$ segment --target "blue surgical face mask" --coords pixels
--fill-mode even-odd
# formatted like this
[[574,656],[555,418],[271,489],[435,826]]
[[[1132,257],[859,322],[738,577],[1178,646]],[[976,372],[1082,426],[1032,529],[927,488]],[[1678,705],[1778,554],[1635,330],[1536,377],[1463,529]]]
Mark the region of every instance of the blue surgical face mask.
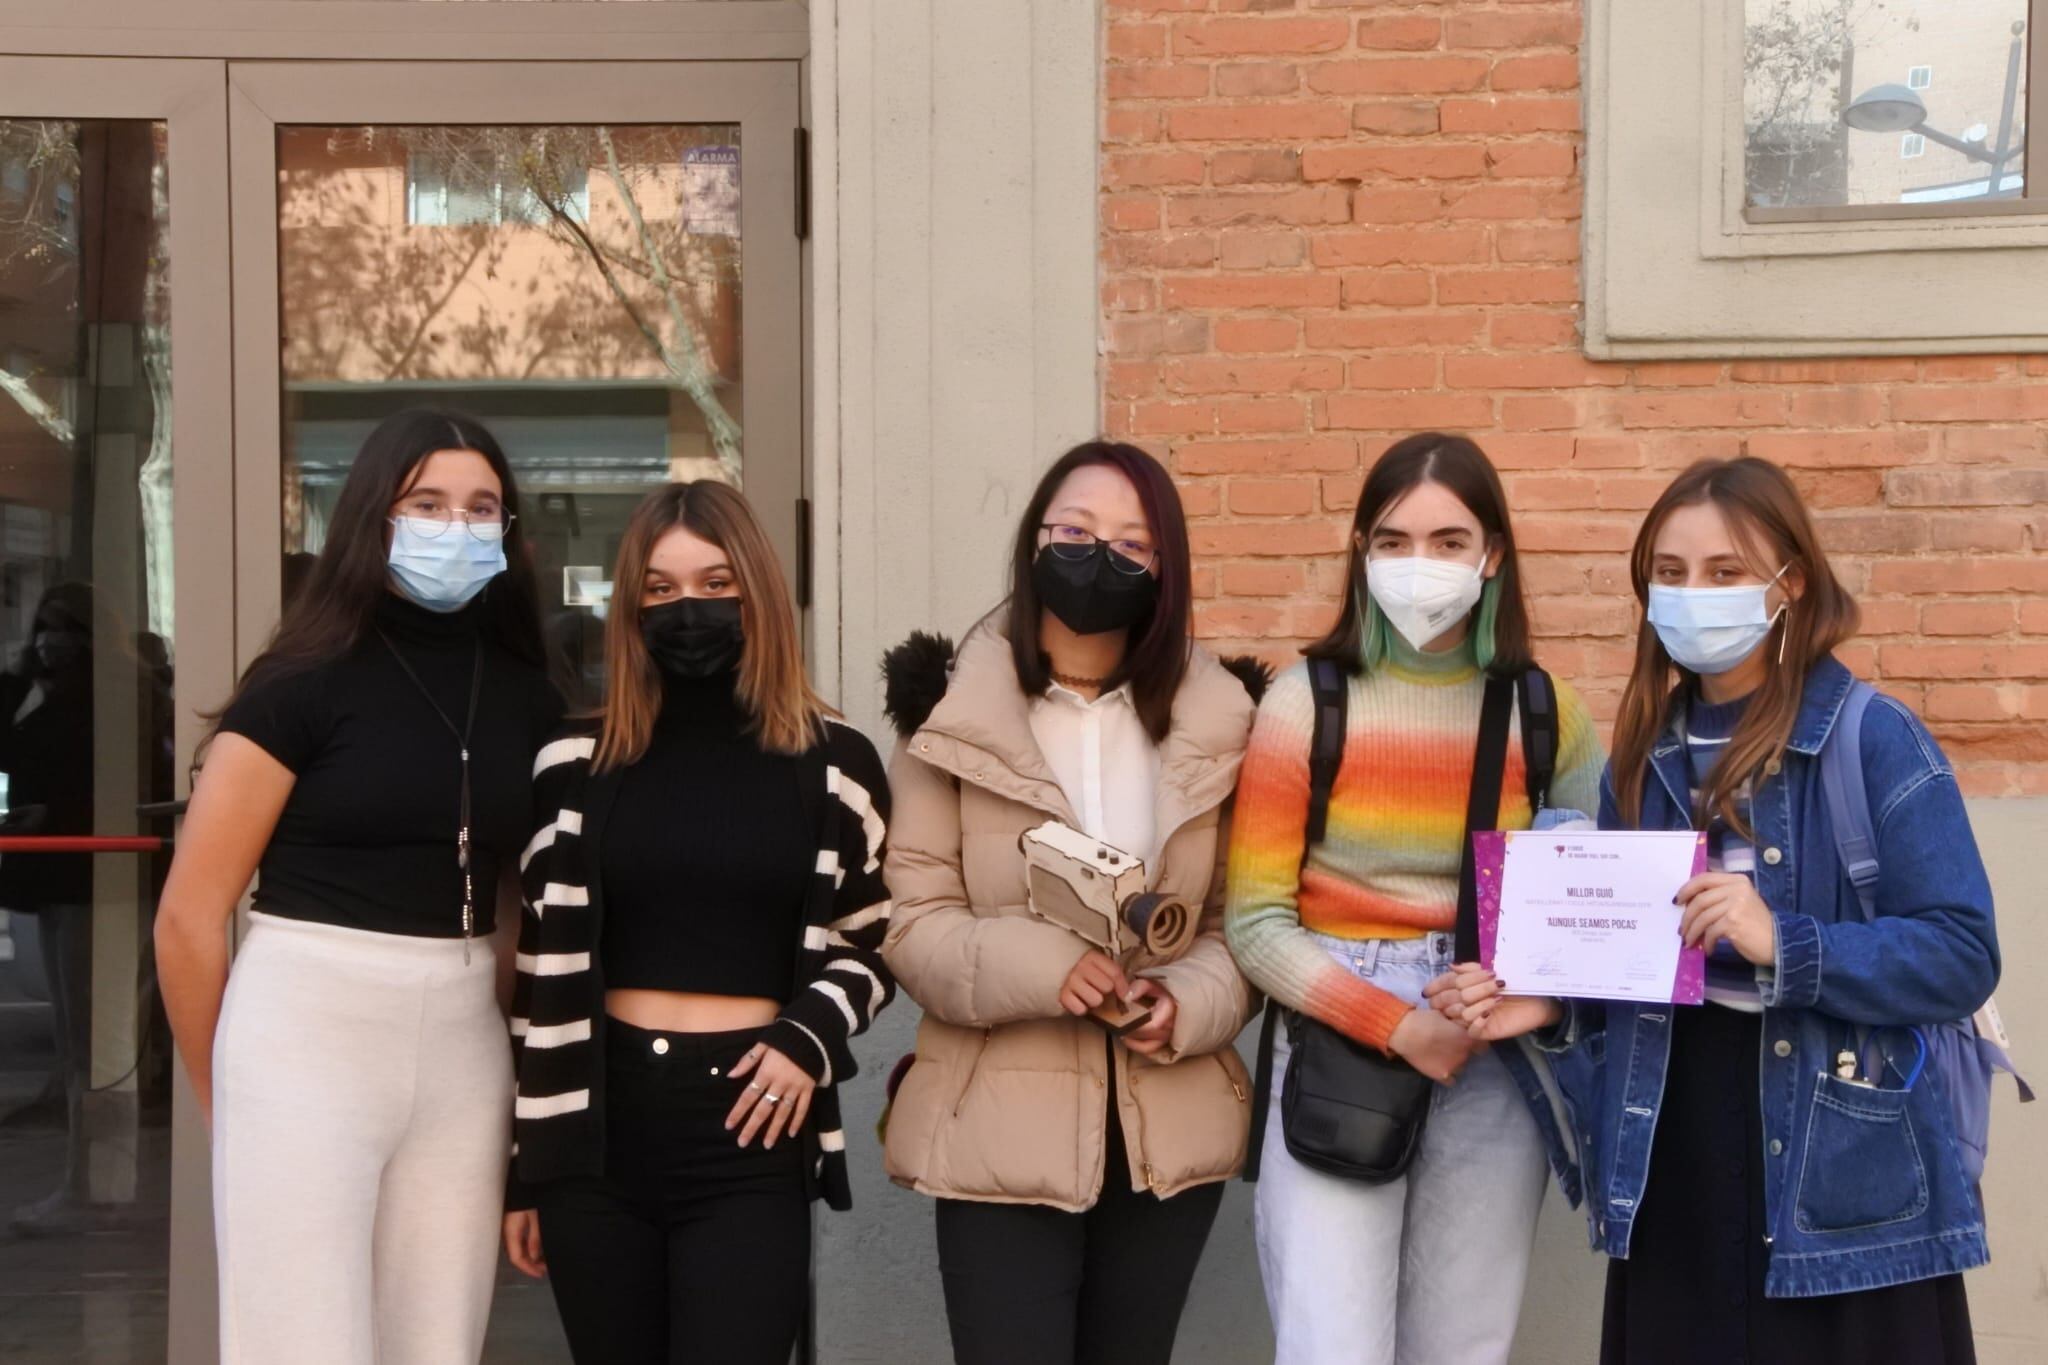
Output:
[[1668,656],[1681,667],[1697,674],[1718,675],[1737,667],[1759,647],[1790,603],[1782,601],[1776,613],[1768,610],[1768,593],[1785,569],[1766,583],[1726,588],[1684,588],[1650,585],[1647,616]]
[[493,578],[507,569],[503,525],[443,523],[429,518],[395,517],[388,559],[390,576],[407,598],[429,610],[446,613],[457,611],[474,599]]

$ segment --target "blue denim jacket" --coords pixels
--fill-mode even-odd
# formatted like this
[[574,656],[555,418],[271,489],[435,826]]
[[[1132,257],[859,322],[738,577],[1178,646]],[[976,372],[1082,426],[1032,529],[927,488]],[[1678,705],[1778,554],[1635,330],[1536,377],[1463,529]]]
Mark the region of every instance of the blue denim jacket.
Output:
[[[1884,1087],[1898,1087],[1916,1046],[1903,1027],[1966,1018],[1988,998],[2000,974],[1991,893],[1953,773],[1933,738],[1901,703],[1882,697],[1869,709],[1862,734],[1863,763],[1882,864],[1875,923],[1864,923],[1833,844],[1817,761],[1853,678],[1830,658],[1813,670],[1780,772],[1767,771],[1753,795],[1758,891],[1777,919],[1777,962],[1758,973],[1765,1009],[1758,1070],[1764,1135],[1767,1296],[1802,1297],[1862,1290],[1962,1271],[1988,1261],[1983,1208],[1958,1154],[1947,1104],[1930,1072],[1911,1090],[1856,1085],[1835,1076],[1836,1056],[1864,1028],[1898,1063],[1884,1068]],[[1575,1120],[1592,1246],[1624,1259],[1644,1189],[1669,1059],[1672,1011],[1685,1006],[1576,1002],[1557,1036],[1557,1075]],[[1684,830],[1691,822],[1683,743],[1673,734],[1653,748],[1639,828]],[[1601,828],[1620,828],[1610,770],[1602,782]]]

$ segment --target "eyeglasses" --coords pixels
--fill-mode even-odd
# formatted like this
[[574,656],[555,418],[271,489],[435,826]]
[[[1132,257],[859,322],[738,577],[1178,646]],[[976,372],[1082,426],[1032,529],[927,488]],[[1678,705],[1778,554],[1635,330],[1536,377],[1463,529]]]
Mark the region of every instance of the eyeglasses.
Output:
[[1040,528],[1048,534],[1048,546],[1057,557],[1078,562],[1091,556],[1099,545],[1106,545],[1111,552],[1110,563],[1117,571],[1133,575],[1150,572],[1157,558],[1157,552],[1153,547],[1141,541],[1126,539],[1103,540],[1085,529],[1074,525],[1057,523],[1042,523]]
[[422,499],[415,501],[403,501],[394,509],[394,515],[414,521],[416,534],[427,540],[437,539],[459,521],[473,539],[483,542],[499,540],[506,534],[516,516],[500,508],[488,507],[469,509],[451,508],[434,499]]

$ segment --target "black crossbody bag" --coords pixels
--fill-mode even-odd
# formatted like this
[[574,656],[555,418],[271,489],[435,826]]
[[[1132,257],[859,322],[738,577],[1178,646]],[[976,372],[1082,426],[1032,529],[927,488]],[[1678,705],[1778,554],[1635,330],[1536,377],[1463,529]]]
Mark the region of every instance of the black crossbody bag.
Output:
[[[1390,1057],[1298,1012],[1286,1011],[1291,1053],[1281,1097],[1281,1130],[1289,1155],[1313,1170],[1370,1184],[1388,1183],[1404,1175],[1418,1150],[1435,1084],[1400,1057]],[[1487,678],[1463,839],[1456,927],[1456,960],[1478,960],[1477,904],[1471,833],[1497,827],[1511,715],[1519,692],[1531,808],[1543,809],[1555,764],[1558,725],[1552,681],[1533,667],[1518,680]],[[1346,731],[1347,676],[1335,661],[1315,658],[1308,664],[1315,711],[1311,756],[1311,792],[1303,859],[1326,836],[1328,799],[1340,766]],[[1245,1180],[1256,1181],[1271,1092],[1274,1033],[1282,1008],[1269,1000],[1262,1023]]]

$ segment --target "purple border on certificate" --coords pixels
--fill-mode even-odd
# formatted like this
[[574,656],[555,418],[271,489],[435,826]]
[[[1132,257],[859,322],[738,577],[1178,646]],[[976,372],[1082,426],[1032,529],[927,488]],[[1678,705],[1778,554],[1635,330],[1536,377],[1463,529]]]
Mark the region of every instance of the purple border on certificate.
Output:
[[[1482,966],[1492,967],[1499,924],[1504,863],[1509,831],[1479,831],[1472,834],[1477,888],[1477,917]],[[1701,949],[1680,949],[1670,1000],[1677,1004],[1700,1004],[1704,1002],[1706,954]],[[1697,838],[1692,874],[1697,877],[1707,871],[1707,845],[1704,833]],[[1514,831],[1528,837],[1532,831]]]

